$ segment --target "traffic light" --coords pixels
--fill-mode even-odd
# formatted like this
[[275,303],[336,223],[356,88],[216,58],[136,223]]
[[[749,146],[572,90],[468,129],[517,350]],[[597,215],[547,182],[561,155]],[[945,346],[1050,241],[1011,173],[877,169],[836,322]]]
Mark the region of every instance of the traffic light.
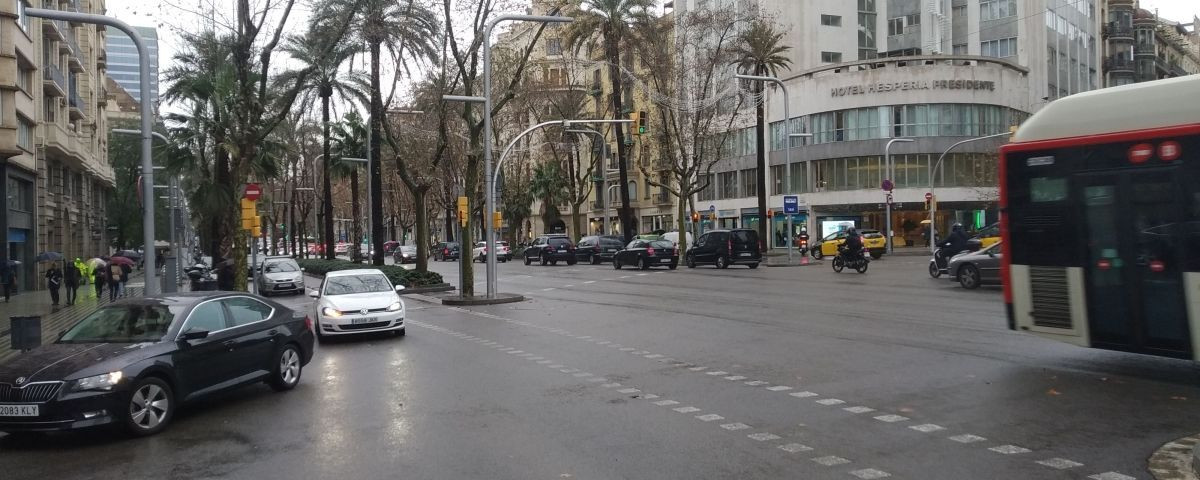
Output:
[[694,223],[698,223],[700,219],[700,216],[698,212],[692,212],[691,217],[691,221]]
[[257,220],[256,201],[243,198],[241,201],[241,222],[243,230],[251,230],[256,224]]
[[773,218],[774,214],[774,212],[773,211],[768,209],[766,213],[767,218],[769,219]]
[[637,130],[637,135],[643,135],[647,133],[647,122],[648,116],[646,112],[642,111],[638,113],[636,124]]
[[493,224],[495,229],[502,229],[502,219],[501,214],[498,210],[493,213]]
[[630,119],[632,122],[633,127],[632,130],[633,135],[641,135],[641,124],[642,126],[641,112],[635,112],[637,111],[631,113]]
[[466,227],[468,216],[468,198],[465,196],[460,196],[457,200],[457,212],[460,226]]

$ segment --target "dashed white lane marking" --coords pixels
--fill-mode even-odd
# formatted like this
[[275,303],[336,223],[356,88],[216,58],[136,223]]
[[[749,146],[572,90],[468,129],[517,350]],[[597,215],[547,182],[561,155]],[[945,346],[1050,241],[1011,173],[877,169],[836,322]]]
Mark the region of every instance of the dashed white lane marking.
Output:
[[651,353],[648,351],[642,350],[640,351],[635,351],[631,352],[631,354],[636,355],[643,355]]
[[698,366],[694,367],[690,367],[689,370],[694,371],[701,371],[706,369],[708,367],[701,366]]
[[688,406],[672,409],[675,411],[681,413],[691,413],[700,411],[702,410],[698,408],[693,406]]
[[765,385],[769,383],[764,381],[754,380],[756,381],[752,381],[744,382],[745,385],[752,386],[756,386]]
[[626,389],[621,389],[617,390],[618,393],[627,394],[635,393],[640,392],[640,390],[635,388],[624,388]]
[[574,373],[573,376],[581,378],[584,377],[588,377],[593,376],[593,374],[586,372],[580,372],[578,373]]
[[576,285],[570,284],[568,284],[563,286],[565,288],[572,288]]
[[563,368],[565,369],[560,369],[560,372],[565,373],[572,373],[580,371],[578,369],[568,368]]
[[853,407],[847,407],[842,409],[855,414],[868,413],[876,410],[870,407],[860,406],[855,406]]
[[921,432],[926,433],[930,433],[936,431],[944,430],[945,428],[935,424],[924,424],[920,425],[911,426],[908,428]]
[[884,478],[892,476],[889,473],[875,469],[862,469],[849,472],[852,475],[861,479],[870,480]]
[[649,400],[659,398],[659,396],[654,394],[645,394],[640,397],[647,400]]
[[787,452],[792,453],[797,453],[801,452],[812,451],[812,448],[802,444],[796,443],[791,443],[787,444],[778,446],[778,448]]
[[751,428],[750,426],[743,423],[737,422],[739,423],[734,423],[724,424],[720,425],[721,428],[732,431],[747,429]]
[[746,379],[748,377],[738,375],[734,375],[732,376],[728,376],[724,377],[724,379],[732,381],[737,381]]
[[763,441],[776,440],[781,438],[780,436],[769,433],[764,432],[760,433],[756,433],[747,435],[747,437],[757,441]]
[[1026,448],[1014,445],[1002,445],[994,447],[988,449],[991,451],[996,452],[1001,454],[1008,455],[1027,453],[1032,450]]
[[643,273],[638,273],[637,276],[645,276],[649,274]]
[[535,363],[542,364],[546,364],[553,363],[553,361],[551,360],[540,360]]
[[709,371],[705,373],[708,375],[713,376],[727,375],[730,372],[720,371]]
[[846,402],[840,399],[832,398],[828,398],[826,399],[816,400],[816,403],[828,406],[842,404]]
[[650,359],[654,359],[663,358],[664,356],[660,354],[647,354],[649,355],[644,355],[644,357]]
[[791,390],[792,388],[793,387],[779,385],[781,386],[777,386],[767,387],[766,390],[773,391],[782,391]]
[[897,422],[906,421],[910,418],[902,416],[890,414],[873,417],[877,420],[889,423],[893,423]]
[[607,379],[603,377],[593,377],[595,378],[590,378],[585,381],[596,383],[607,382]]
[[613,388],[621,386],[621,384],[620,383],[612,382],[614,383],[610,383],[602,384],[601,387],[606,388]]
[[557,289],[554,287],[549,287],[547,288],[543,288],[542,291],[552,291]]
[[1063,470],[1081,466],[1084,464],[1063,458],[1055,458],[1036,461],[1035,463],[1052,468]]
[[966,444],[978,442],[987,440],[986,438],[970,434],[964,434],[948,437],[950,440]]
[[507,353],[512,354],[517,354],[524,353],[524,351],[520,350],[512,350],[507,352]]
[[584,284],[592,284],[597,282],[593,280],[594,281],[586,281],[582,283]]
[[543,360],[544,358],[545,357],[535,356],[530,356],[532,357],[527,357],[527,359],[532,361],[539,360]]
[[636,350],[635,348],[629,347],[624,347],[620,348],[620,351],[628,352],[631,351]]
[[832,456],[826,456],[814,458],[811,460],[817,463],[826,466],[832,466],[850,463],[847,459],[830,455]]
[[661,401],[654,402],[653,401],[654,405],[661,406],[665,406],[676,405],[680,403],[678,401],[670,400],[663,400]]
[[1129,476],[1115,472],[1104,472],[1106,473],[1097,474],[1089,476],[1088,478],[1096,480],[1136,480],[1135,477]]
[[708,422],[725,419],[721,416],[716,414],[707,414],[703,415],[699,415],[694,417],[702,421]]
[[609,341],[600,341],[595,343],[598,345],[607,345],[613,343]]
[[623,279],[631,278],[630,276],[622,276],[618,278]]
[[575,338],[581,339],[585,339],[583,340],[590,339],[593,337],[586,335],[582,336],[579,336]]
[[552,364],[554,365],[549,365],[548,368],[554,369],[563,368],[564,366],[565,365],[557,364]]
[[801,392],[793,392],[788,395],[799,398],[807,398],[812,397],[819,396],[819,394],[813,392],[807,391]]

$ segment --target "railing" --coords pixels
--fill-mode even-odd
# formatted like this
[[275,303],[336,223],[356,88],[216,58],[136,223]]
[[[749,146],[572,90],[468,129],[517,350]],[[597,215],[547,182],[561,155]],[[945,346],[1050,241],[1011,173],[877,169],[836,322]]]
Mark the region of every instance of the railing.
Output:
[[654,194],[654,196],[656,203],[661,204],[671,203],[671,195],[667,192],[661,192]]
[[65,90],[67,83],[65,77],[61,71],[56,65],[48,63],[42,65],[43,73],[43,79],[51,81],[59,86],[61,90]]
[[1111,56],[1104,59],[1103,66],[1106,70],[1113,71],[1123,70],[1124,71],[1133,71],[1133,63],[1131,59],[1126,58],[1119,56]]
[[1103,27],[1102,33],[1106,35],[1109,38],[1133,38],[1133,29],[1132,25],[1122,25],[1116,22],[1111,22]]
[[69,107],[83,111],[84,109],[84,104],[78,94],[76,86],[74,84],[69,88],[68,101]]

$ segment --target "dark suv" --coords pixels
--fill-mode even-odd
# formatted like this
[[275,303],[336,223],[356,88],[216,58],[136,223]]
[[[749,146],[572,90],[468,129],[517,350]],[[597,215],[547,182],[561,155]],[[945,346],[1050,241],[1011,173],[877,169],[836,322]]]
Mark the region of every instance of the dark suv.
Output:
[[610,262],[616,253],[623,248],[624,243],[619,236],[603,235],[601,236],[590,236],[581,238],[577,245],[576,252],[576,258],[580,261],[587,261],[593,264],[598,264],[602,262]]
[[577,264],[576,247],[566,235],[544,235],[536,238],[533,243],[523,251],[524,265],[530,265],[535,258],[543,265],[556,265],[559,260],[564,260],[570,265]]
[[734,229],[732,230],[715,230],[704,233],[697,240],[695,246],[689,249],[686,255],[686,263],[689,268],[693,268],[699,264],[711,264],[719,268],[726,268],[732,264],[741,264],[752,268],[757,268],[762,259],[757,232],[749,229]]
[[438,242],[431,250],[431,258],[436,261],[459,260],[460,248],[458,242]]

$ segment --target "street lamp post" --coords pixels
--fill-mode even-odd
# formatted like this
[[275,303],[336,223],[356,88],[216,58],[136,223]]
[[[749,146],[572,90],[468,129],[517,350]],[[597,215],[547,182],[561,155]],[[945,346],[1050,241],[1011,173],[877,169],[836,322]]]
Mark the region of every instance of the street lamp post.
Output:
[[[546,23],[561,23],[572,22],[574,18],[561,16],[513,15],[502,15],[487,23],[483,32],[482,42],[483,58],[482,64],[483,72],[483,97],[443,96],[443,100],[453,100],[477,102],[483,103],[483,138],[487,144],[483,150],[484,162],[485,189],[488,193],[485,199],[487,217],[485,222],[488,226],[486,239],[488,251],[495,252],[493,223],[491,217],[494,210],[494,177],[492,173],[491,122],[492,107],[491,92],[491,56],[490,39],[493,29],[498,23],[508,21],[524,21]],[[488,255],[488,269],[487,298],[494,298],[495,260],[496,254]],[[460,261],[467,257],[464,250],[470,246],[461,245]]]
[[[771,82],[779,86],[782,91],[784,99],[784,131],[790,133],[790,120],[789,95],[786,86],[782,80],[776,77],[751,75],[735,74],[735,79],[763,82]],[[785,171],[785,183],[790,186],[790,138],[784,138],[788,143],[788,148],[785,149],[785,165],[789,165]],[[792,259],[792,242],[789,241],[787,246],[789,262],[790,263]],[[769,173],[769,162],[763,168],[768,171],[761,172],[765,180]],[[759,212],[760,221],[767,221],[767,217],[766,212]],[[758,148],[765,148],[771,143],[767,140],[766,145],[759,145]],[[767,185],[763,185],[759,188],[767,188]],[[789,227],[791,222],[789,215]],[[767,184],[771,183],[768,178]],[[768,242],[770,239],[763,239]]]
[[[787,136],[787,144],[785,150],[786,165],[785,176],[785,184],[783,191],[787,191],[792,187],[790,182],[792,165],[790,163],[791,138],[810,138],[814,135],[810,133],[789,133]],[[792,255],[793,251],[795,233],[793,223],[793,215],[785,212],[787,219],[788,234],[785,238],[788,250],[788,262],[791,263],[793,259]],[[808,222],[812,221],[810,214]],[[786,126],[785,129],[790,129]]]
[[[885,236],[886,244],[886,252],[889,254],[893,253],[893,248],[891,208],[892,203],[891,198],[891,189],[888,189],[886,204]],[[885,146],[885,151],[884,164],[886,179],[890,184],[893,177],[892,167],[890,159],[890,149],[893,144],[898,142],[905,143],[913,142],[915,140],[908,138],[893,138],[888,141]]]
[[987,139],[999,137],[1012,134],[1009,132],[990,135],[963,140],[953,144],[944,151],[939,157],[937,161],[931,168],[929,172],[929,193],[931,197],[929,204],[930,224],[930,247],[931,253],[936,251],[936,229],[935,225],[936,203],[936,197],[933,197],[934,187],[934,175],[938,170],[943,161],[945,156],[953,149],[964,144]]
[[[142,139],[141,152],[143,184],[143,240],[145,245],[144,260],[152,265],[156,260],[153,245],[155,235],[154,222],[154,206],[152,148],[152,133],[153,114],[149,100],[140,103],[140,132]],[[48,19],[102,25],[115,27],[129,36],[137,49],[139,57],[139,80],[140,90],[144,95],[151,90],[150,65],[150,56],[149,51],[142,38],[133,27],[122,21],[109,16],[68,11],[34,8],[24,8],[26,16]],[[157,294],[159,289],[155,280],[156,272],[146,268],[144,294],[148,296]],[[7,228],[6,211],[2,223],[1,227]],[[7,254],[6,245],[3,251]]]

